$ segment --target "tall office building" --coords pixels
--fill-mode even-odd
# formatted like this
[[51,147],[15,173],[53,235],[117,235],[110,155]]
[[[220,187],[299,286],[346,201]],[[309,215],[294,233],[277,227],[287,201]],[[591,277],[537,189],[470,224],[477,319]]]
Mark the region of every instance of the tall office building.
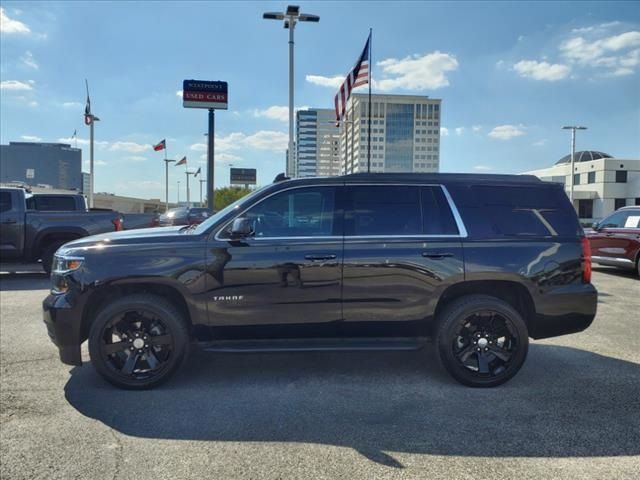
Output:
[[[403,95],[387,95],[375,94],[371,96],[372,102],[371,131],[371,172],[439,172],[440,152],[440,134],[441,100],[425,96]],[[342,172],[347,173],[367,172],[368,138],[368,94],[352,94],[347,104],[347,112],[340,130],[340,145]]]
[[339,152],[339,131],[335,123],[335,112],[331,109],[309,109],[297,111],[296,116],[296,177],[327,176],[339,175],[341,171]]
[[81,155],[82,151],[67,144],[57,143],[11,142],[7,145],[0,145],[0,183],[18,182],[32,186],[45,185],[58,189],[72,189],[81,190],[83,186],[82,181],[82,164]]

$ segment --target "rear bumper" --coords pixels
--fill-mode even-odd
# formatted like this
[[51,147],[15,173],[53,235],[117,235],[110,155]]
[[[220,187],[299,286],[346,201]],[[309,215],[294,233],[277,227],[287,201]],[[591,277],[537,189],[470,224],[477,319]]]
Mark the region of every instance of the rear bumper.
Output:
[[539,339],[552,337],[579,332],[589,327],[595,318],[597,310],[597,291],[592,284],[575,284],[553,289],[552,291],[540,294],[536,302],[536,314],[535,319],[529,326],[529,333],[532,338]]
[[621,258],[615,257],[592,256],[593,263],[600,265],[611,266],[628,269],[635,269],[635,262],[631,259],[620,257]]
[[72,294],[67,294],[63,295],[48,295],[43,302],[43,319],[46,326],[48,334],[52,341],[59,349],[60,360],[65,364],[78,366],[82,365],[81,352],[81,345],[82,341],[81,334],[81,311],[74,299]]

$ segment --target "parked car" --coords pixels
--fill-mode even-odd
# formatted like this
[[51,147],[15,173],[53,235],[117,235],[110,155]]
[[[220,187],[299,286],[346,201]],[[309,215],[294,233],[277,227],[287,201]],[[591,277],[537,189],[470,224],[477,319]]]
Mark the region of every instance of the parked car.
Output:
[[593,225],[592,229],[585,230],[591,246],[593,262],[600,265],[613,266],[629,270],[635,270],[640,277],[640,206],[627,206],[619,209],[601,221]]
[[[52,210],[52,203],[50,199],[43,201],[40,195],[32,196],[23,188],[3,187],[0,190],[0,263],[29,262],[41,260],[44,271],[50,273],[54,252],[65,243],[83,237],[99,233],[122,230],[122,216],[116,211],[60,211]],[[44,207],[40,211],[37,207]]]
[[159,226],[191,225],[201,223],[211,215],[210,211],[206,208],[196,207],[182,207],[168,210],[166,214],[160,215],[159,220]]
[[473,387],[494,387],[513,377],[526,359],[529,341],[582,331],[590,325],[596,313],[597,293],[591,282],[590,248],[562,186],[529,176],[450,174],[356,174],[347,176],[280,181],[255,191],[193,228],[171,227],[105,234],[72,242],[57,252],[50,295],[43,301],[44,320],[64,364],[82,365],[80,346],[87,338],[93,365],[104,378],[121,388],[139,389],[154,387],[169,378],[186,359],[193,340],[209,351],[233,351],[363,349],[410,349],[423,347],[426,337],[433,337],[438,359],[455,380]]
[[124,223],[127,231],[128,230],[156,227],[159,226],[159,219],[160,215],[155,212],[150,213],[128,213],[124,214]]

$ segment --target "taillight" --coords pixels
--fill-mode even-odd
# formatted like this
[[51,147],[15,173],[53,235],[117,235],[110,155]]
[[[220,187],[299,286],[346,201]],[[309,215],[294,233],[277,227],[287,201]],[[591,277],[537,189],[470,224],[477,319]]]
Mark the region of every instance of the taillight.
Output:
[[583,283],[590,283],[592,274],[592,266],[591,251],[590,244],[588,238],[583,237],[581,241],[582,245],[582,277]]
[[119,231],[123,230],[123,221],[121,217],[115,218],[117,219],[112,220],[113,226],[114,224],[115,231]]

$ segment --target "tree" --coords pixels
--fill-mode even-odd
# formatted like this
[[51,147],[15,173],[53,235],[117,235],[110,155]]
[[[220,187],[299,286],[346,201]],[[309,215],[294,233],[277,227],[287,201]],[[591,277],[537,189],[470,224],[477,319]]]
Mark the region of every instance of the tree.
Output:
[[234,186],[225,187],[219,188],[215,190],[215,210],[218,211],[227,206],[235,202],[251,192],[251,190],[246,188]]

